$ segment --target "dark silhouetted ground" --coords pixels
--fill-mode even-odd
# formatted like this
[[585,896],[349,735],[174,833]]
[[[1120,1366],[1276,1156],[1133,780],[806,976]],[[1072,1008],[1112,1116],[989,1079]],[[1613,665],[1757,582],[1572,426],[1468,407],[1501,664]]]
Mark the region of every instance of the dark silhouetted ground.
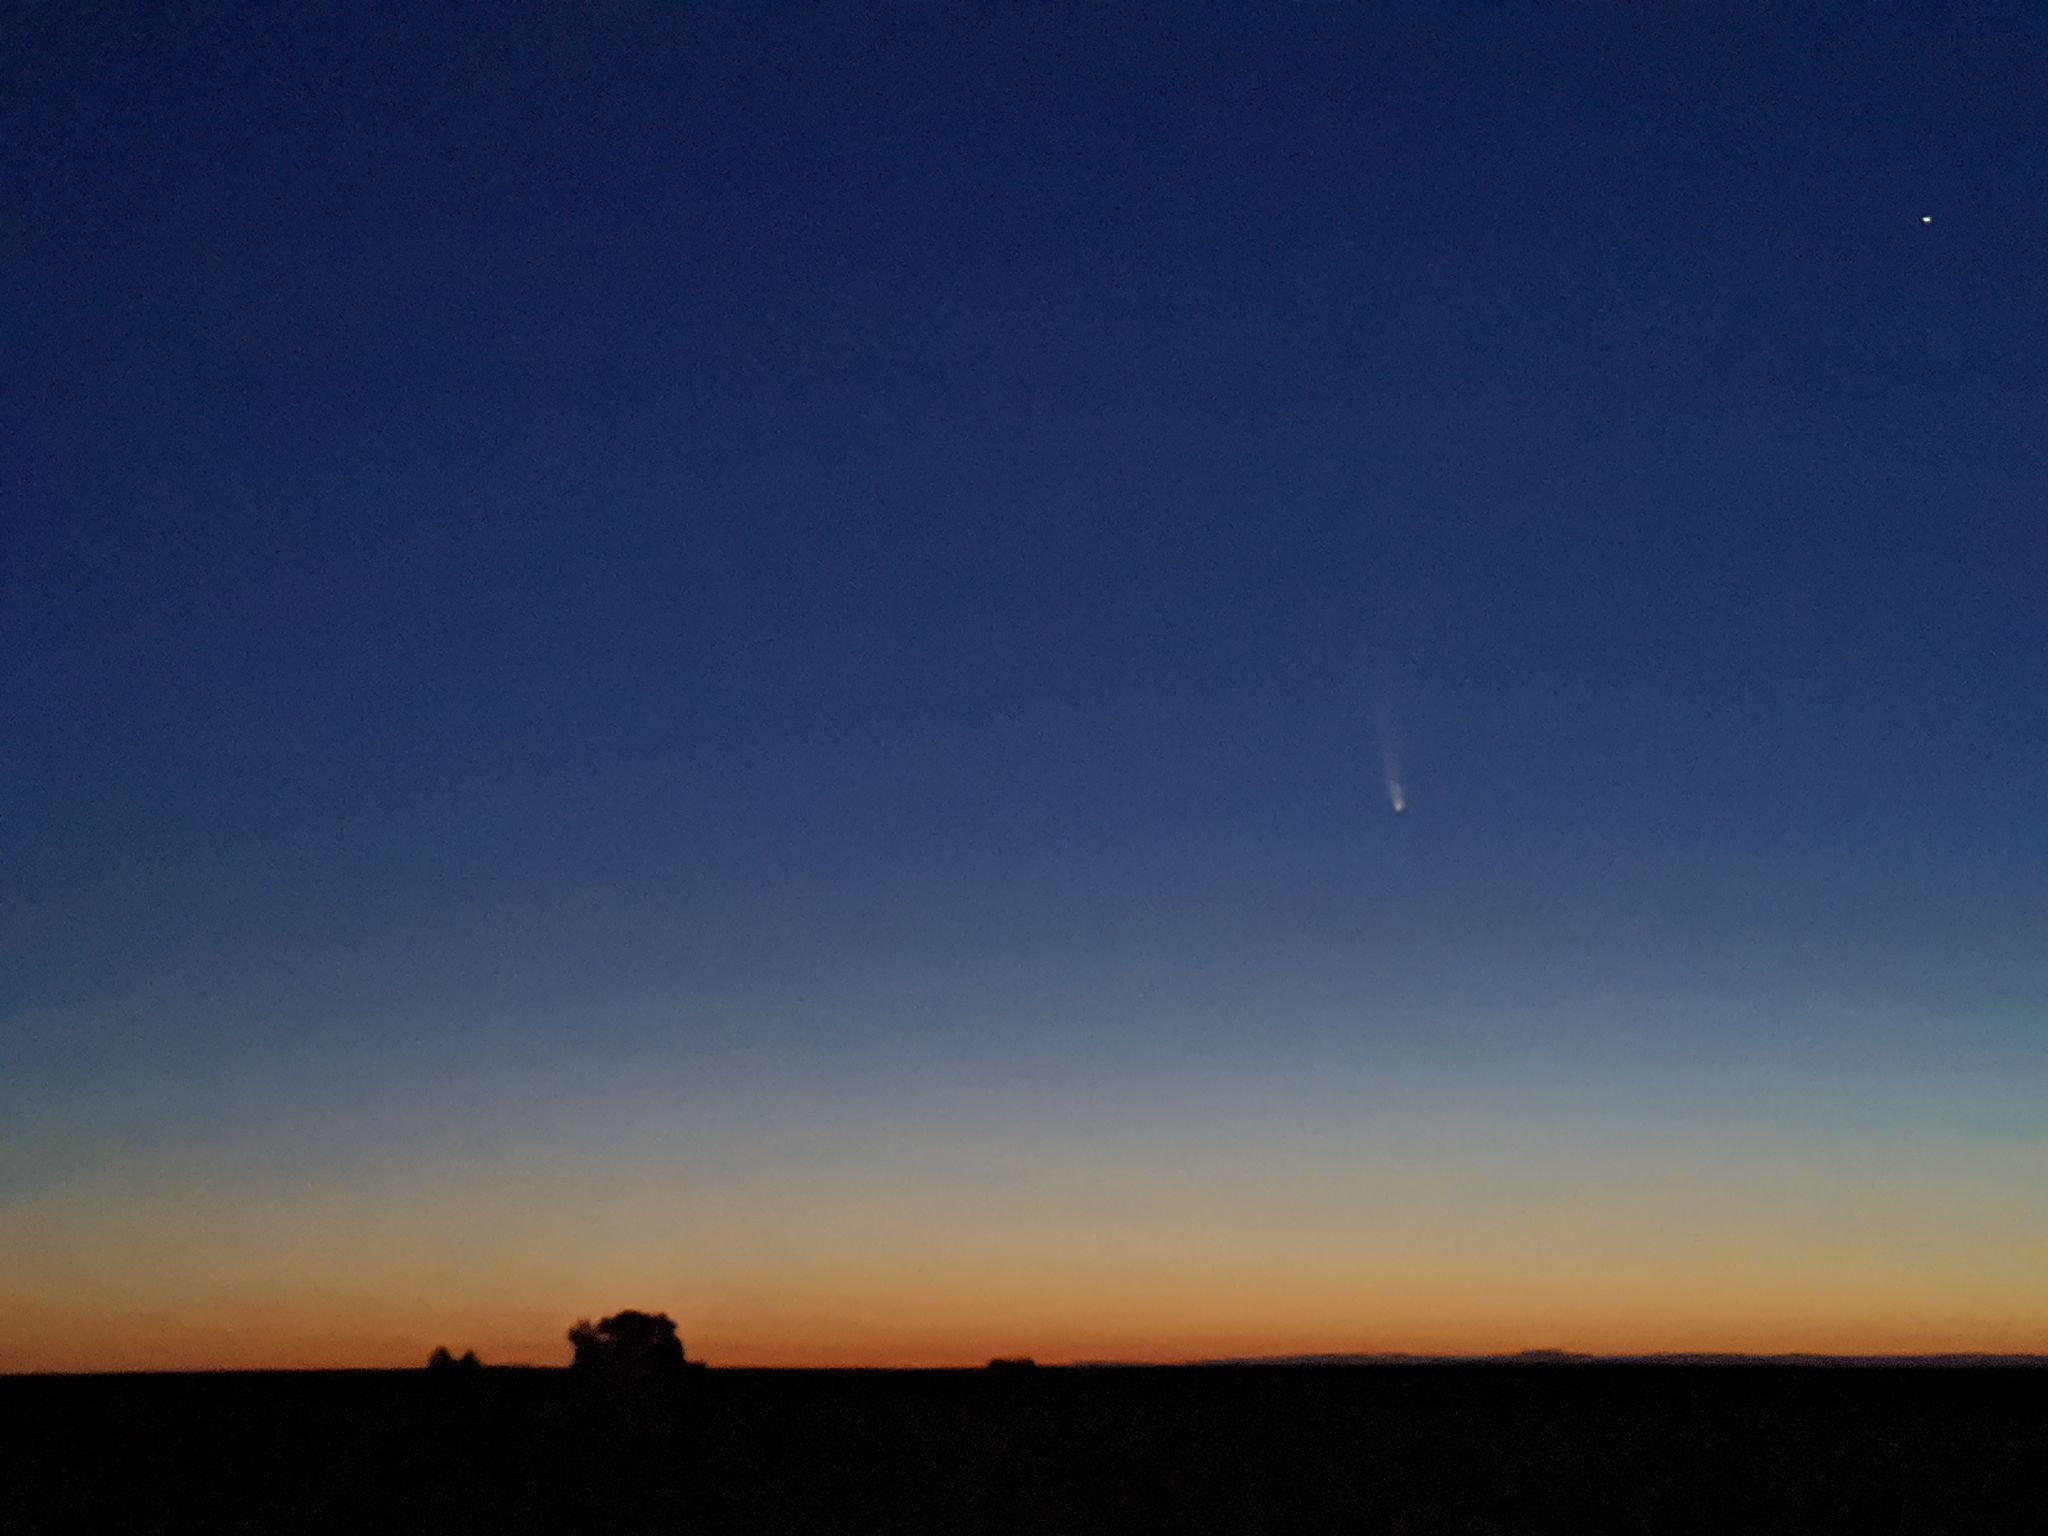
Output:
[[0,1379],[0,1531],[859,1532],[1524,1532],[1899,1533],[2048,1531],[2048,1371],[1492,1366],[1108,1369],[989,1372],[699,1372],[676,1397],[616,1400],[560,1371],[489,1370],[455,1380],[419,1372]]

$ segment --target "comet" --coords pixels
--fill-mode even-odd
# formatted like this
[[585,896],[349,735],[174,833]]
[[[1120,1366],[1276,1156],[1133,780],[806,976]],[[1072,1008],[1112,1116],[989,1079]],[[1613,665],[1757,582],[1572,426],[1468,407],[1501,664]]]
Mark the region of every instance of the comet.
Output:
[[1400,776],[1400,738],[1390,704],[1382,703],[1377,714],[1377,735],[1387,795],[1392,811],[1398,815],[1407,810],[1407,800]]

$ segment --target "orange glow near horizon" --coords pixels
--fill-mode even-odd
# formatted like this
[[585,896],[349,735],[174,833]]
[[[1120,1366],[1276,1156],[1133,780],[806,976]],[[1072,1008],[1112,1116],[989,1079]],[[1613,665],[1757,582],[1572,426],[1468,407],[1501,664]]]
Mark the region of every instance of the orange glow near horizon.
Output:
[[532,1137],[469,1155],[387,1139],[318,1177],[213,1159],[136,1158],[0,1213],[0,1371],[411,1366],[440,1344],[500,1363],[565,1363],[571,1322],[629,1306],[669,1312],[693,1357],[732,1366],[970,1366],[996,1356],[1148,1361],[1307,1353],[1499,1354],[1539,1348],[1585,1352],[2048,1353],[2048,1302],[2032,1202],[2048,1167],[2030,1140],[1915,1136],[1911,1121],[1699,1120],[1603,1098],[1597,1119],[1568,1090],[1462,1097],[1455,1117],[1367,1104],[1363,1090],[1285,1111],[1181,1091],[1127,1111],[955,1115],[775,1116],[760,1105],[691,1146],[628,1126],[585,1151]]
[[1500,1354],[1541,1347],[1602,1354],[1681,1352],[1896,1354],[1960,1352],[2033,1353],[2048,1350],[2048,1311],[2035,1296],[1980,1294],[1972,1307],[1947,1306],[1902,1280],[1850,1286],[1818,1276],[1775,1287],[1733,1268],[1663,1276],[1550,1264],[1484,1284],[1460,1269],[1387,1265],[1310,1278],[1281,1261],[1176,1268],[1163,1261],[1119,1284],[1103,1273],[999,1272],[964,1265],[940,1275],[929,1265],[815,1276],[806,1287],[764,1285],[757,1297],[682,1286],[666,1292],[643,1274],[579,1288],[579,1297],[534,1295],[495,1303],[482,1293],[427,1306],[369,1294],[290,1297],[239,1288],[237,1296],[126,1310],[106,1299],[8,1295],[0,1331],[0,1369],[57,1371],[389,1367],[417,1365],[436,1344],[475,1349],[491,1364],[566,1364],[565,1328],[576,1318],[634,1304],[677,1317],[691,1356],[724,1366],[907,1367],[979,1365],[992,1356],[1026,1354],[1048,1363],[1088,1360],[1173,1361],[1220,1357],[1328,1353]]
[[[1191,1335],[1127,1335],[1076,1328],[1018,1337],[991,1328],[985,1335],[921,1334],[890,1327],[834,1339],[685,1335],[691,1357],[728,1368],[972,1368],[996,1356],[1027,1355],[1049,1365],[1081,1362],[1169,1364],[1209,1359],[1328,1354],[1452,1356],[1494,1356],[1536,1349],[1619,1356],[1675,1353],[1845,1355],[2048,1354],[2048,1331],[1957,1325],[1939,1331],[1872,1324],[1801,1329],[1777,1326],[1636,1333],[1619,1328],[1509,1335],[1504,1329],[1299,1335],[1223,1329]],[[0,1372],[41,1371],[70,1372],[377,1369],[417,1367],[437,1344],[475,1348],[489,1365],[566,1366],[569,1352],[561,1337],[477,1327],[402,1335],[392,1330],[331,1328],[286,1336],[188,1317],[118,1325],[89,1340],[49,1333],[30,1339],[13,1326],[0,1350]]]

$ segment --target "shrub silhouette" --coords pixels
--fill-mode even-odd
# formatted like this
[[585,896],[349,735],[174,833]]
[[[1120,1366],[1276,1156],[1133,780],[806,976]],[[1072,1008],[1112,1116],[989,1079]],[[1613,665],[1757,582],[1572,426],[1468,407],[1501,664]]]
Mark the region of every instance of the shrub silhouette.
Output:
[[580,1373],[611,1380],[649,1381],[681,1376],[687,1364],[675,1323],[666,1315],[627,1310],[593,1323],[579,1320],[567,1333],[574,1352],[573,1369]]
[[474,1351],[467,1351],[458,1359],[445,1346],[435,1347],[427,1363],[427,1370],[437,1372],[469,1372],[479,1370],[482,1366]]

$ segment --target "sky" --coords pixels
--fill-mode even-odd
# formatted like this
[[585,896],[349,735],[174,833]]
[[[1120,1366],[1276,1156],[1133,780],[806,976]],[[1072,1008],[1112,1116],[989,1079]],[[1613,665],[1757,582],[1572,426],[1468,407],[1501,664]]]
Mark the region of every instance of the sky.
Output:
[[342,5],[49,5],[12,11],[0,51],[0,1370],[417,1364],[438,1343],[501,1361],[565,1362],[570,1322],[628,1306],[667,1311],[713,1364],[924,1364],[1388,1350],[2048,1350],[2048,464],[2039,447],[2048,376],[2048,12],[2006,5]]

